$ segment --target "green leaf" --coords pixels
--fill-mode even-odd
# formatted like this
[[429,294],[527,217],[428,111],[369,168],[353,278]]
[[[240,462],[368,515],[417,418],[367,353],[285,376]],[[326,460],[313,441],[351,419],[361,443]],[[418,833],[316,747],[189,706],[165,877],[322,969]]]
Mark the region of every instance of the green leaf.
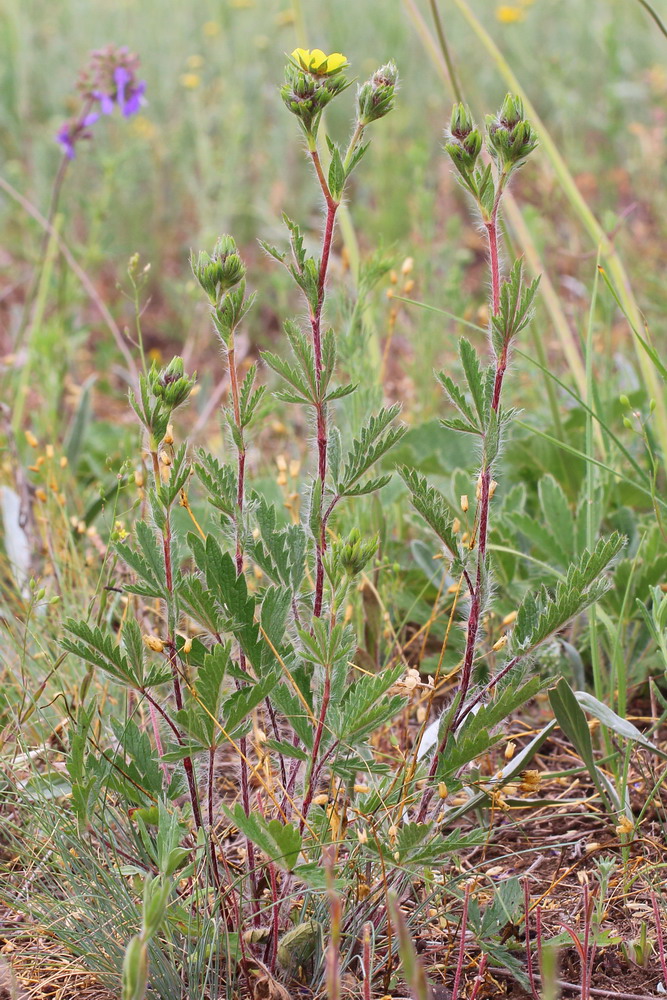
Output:
[[585,715],[569,685],[565,679],[561,678],[556,686],[549,691],[549,697],[552,709],[560,727],[578,752],[608,810],[612,811],[619,808],[618,795],[606,777],[597,766],[595,762],[591,738]]
[[270,675],[255,683],[247,686],[231,694],[225,701],[222,707],[224,728],[229,736],[233,735],[235,729],[250,716],[252,712],[269,694],[276,684],[278,678],[274,675]]
[[[353,488],[358,481],[370,468],[377,461],[399,441],[407,428],[389,426],[400,411],[400,403],[387,408],[383,408],[375,415],[371,416],[368,422],[362,429],[358,437],[354,440],[352,448],[347,456],[344,470],[336,492],[341,496],[359,495],[354,493]],[[387,480],[383,477],[375,482],[385,484]]]
[[544,586],[535,594],[529,591],[519,608],[515,626],[511,633],[508,648],[508,656],[521,656],[526,655],[601,597],[609,589],[609,582],[601,575],[625,543],[624,537],[614,532],[609,538],[600,540],[592,551],[585,550],[578,563],[573,563],[569,568],[565,579],[559,580],[552,594]]
[[472,399],[476,409],[480,427],[486,426],[490,401],[485,390],[486,380],[477,352],[469,341],[462,337],[459,341],[459,354]]
[[328,182],[331,195],[335,201],[339,201],[342,195],[346,179],[346,175],[340,152],[337,145],[333,145],[331,152],[331,158],[328,175]]
[[98,667],[119,681],[130,686],[140,688],[143,677],[136,678],[131,662],[111,635],[104,633],[96,626],[92,628],[85,622],[67,619],[64,624],[65,629],[74,636],[78,642],[65,636],[61,641],[61,646],[66,650],[78,656],[85,661]]
[[450,505],[442,494],[434,487],[429,485],[425,477],[404,465],[397,470],[410,492],[412,505],[425,520],[452,555],[456,558],[460,558],[458,541],[453,530],[453,519],[450,514]]
[[666,759],[667,754],[653,743],[632,723],[618,715],[610,708],[588,693],[581,691],[575,691],[574,695],[578,703],[583,709],[596,718],[604,725],[623,738],[637,743],[644,748]]
[[244,836],[263,851],[268,858],[285,870],[292,871],[295,867],[301,851],[302,839],[298,831],[290,824],[284,824],[276,819],[266,822],[257,812],[246,815],[241,804],[237,802],[233,808],[223,807],[226,814]]

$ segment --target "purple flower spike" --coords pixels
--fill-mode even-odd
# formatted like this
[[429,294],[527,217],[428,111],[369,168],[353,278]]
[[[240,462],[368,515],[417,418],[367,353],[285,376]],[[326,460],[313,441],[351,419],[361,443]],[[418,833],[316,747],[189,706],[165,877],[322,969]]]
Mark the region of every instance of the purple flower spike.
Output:
[[75,151],[73,139],[71,132],[70,123],[65,122],[58,131],[56,138],[67,158],[71,160],[75,158]]
[[113,113],[114,104],[112,96],[104,91],[96,90],[92,92],[92,96],[99,101],[102,114],[109,115]]
[[123,66],[118,66],[114,71],[114,82],[115,80],[117,90],[116,95],[116,100],[120,108],[123,109],[126,103],[125,92],[126,85],[130,81],[131,76],[127,69]]
[[129,117],[139,111],[144,102],[143,97],[146,87],[146,81],[139,81],[135,88],[131,89],[125,102],[122,112],[125,117]]

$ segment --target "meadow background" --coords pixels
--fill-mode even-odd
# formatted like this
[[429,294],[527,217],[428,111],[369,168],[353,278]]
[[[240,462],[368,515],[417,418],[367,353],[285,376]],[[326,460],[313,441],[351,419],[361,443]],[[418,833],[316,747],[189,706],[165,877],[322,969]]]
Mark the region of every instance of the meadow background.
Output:
[[[399,401],[408,432],[390,462],[407,461],[442,484],[477,461],[468,438],[440,432],[445,407],[432,370],[456,368],[456,339],[465,329],[481,349],[488,317],[486,247],[441,146],[454,97],[425,0],[201,0],[196,4],[130,0],[5,0],[0,16],[0,254],[0,483],[31,499],[38,545],[19,572],[10,565],[6,528],[0,571],[3,650],[0,656],[0,725],[9,764],[47,740],[57,750],[64,698],[73,697],[82,681],[72,657],[56,668],[61,618],[82,615],[114,575],[103,562],[109,536],[120,537],[136,517],[137,426],[127,403],[127,370],[98,305],[104,302],[121,331],[135,329],[135,301],[126,270],[133,254],[150,267],[140,296],[142,332],[148,356],[164,364],[176,353],[199,375],[199,387],[179,417],[178,434],[223,455],[230,451],[217,412],[228,391],[225,368],[188,260],[191,249],[211,248],[220,233],[233,233],[248,267],[248,284],[259,294],[238,346],[242,364],[283,345],[282,320],[304,310],[287,278],[256,242],[283,243],[282,212],[300,219],[313,249],[322,219],[321,197],[278,91],[286,56],[297,44],[343,52],[360,80],[391,58],[401,73],[396,108],[374,133],[372,148],[348,190],[349,207],[335,244],[329,321],[338,328],[344,367],[365,384],[362,402],[341,418],[350,429],[369,405]],[[486,48],[457,0],[439,5],[448,45],[466,99],[478,117],[500,105],[514,74],[566,166],[556,163],[545,140],[511,187],[517,205],[505,211],[507,246],[544,278],[535,316],[507,385],[507,403],[523,410],[504,458],[503,482],[526,487],[530,514],[540,511],[536,484],[549,473],[559,480],[572,510],[583,491],[606,529],[618,528],[631,540],[620,582],[605,606],[599,656],[585,624],[567,638],[580,641],[580,657],[545,656],[540,670],[566,673],[619,712],[657,728],[662,702],[646,678],[663,676],[667,649],[647,633],[634,599],[650,604],[650,586],[664,584],[667,570],[659,497],[664,496],[664,369],[650,361],[597,269],[600,260],[627,309],[629,287],[641,311],[631,315],[660,358],[665,354],[667,39],[639,0],[469,0],[469,8],[498,48],[498,58]],[[378,501],[361,502],[356,520],[366,532],[380,531],[392,573],[382,576],[379,605],[366,592],[356,599],[353,621],[372,659],[388,635],[386,613],[398,635],[426,621],[439,597],[430,551],[405,518],[402,487],[394,482]],[[51,245],[44,264],[44,231],[33,213],[47,214],[61,154],[54,138],[62,121],[78,109],[75,81],[91,50],[113,43],[138,53],[148,101],[135,117],[102,119],[67,170],[54,222],[88,280],[87,288]],[[278,405],[256,433],[248,463],[263,494],[282,503],[291,487],[283,475],[285,461],[306,462],[308,430],[291,409]],[[511,612],[531,571],[558,558],[533,537],[525,548],[528,569],[507,552],[499,577],[498,617]],[[414,662],[427,678],[439,661],[445,622],[437,620]],[[641,821],[647,799],[658,803],[657,829],[665,831],[660,772],[632,800]],[[60,601],[37,612],[25,587],[30,576]],[[326,115],[329,134],[343,136],[349,125],[343,100]],[[627,940],[640,933],[628,913],[617,919]],[[461,637],[454,636],[444,662],[451,668],[460,656]],[[505,524],[494,544],[512,549],[516,538]],[[586,406],[594,408],[603,430],[590,430]],[[650,989],[638,972],[625,989]],[[196,496],[195,513],[206,527],[206,505]],[[34,963],[38,941],[20,944]],[[628,757],[616,774],[629,787]],[[598,463],[593,481],[585,453]],[[641,863],[658,864],[650,848]]]

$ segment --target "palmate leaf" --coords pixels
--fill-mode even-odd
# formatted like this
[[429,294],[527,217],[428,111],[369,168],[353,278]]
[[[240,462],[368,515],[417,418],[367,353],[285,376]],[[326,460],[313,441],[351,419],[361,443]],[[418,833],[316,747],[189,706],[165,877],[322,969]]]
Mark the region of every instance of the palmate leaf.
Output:
[[222,609],[227,619],[226,625],[228,631],[232,632],[239,642],[242,650],[256,672],[261,675],[263,664],[263,645],[259,639],[259,626],[254,622],[255,600],[248,594],[247,583],[243,574],[237,575],[235,563],[228,552],[223,553],[217,541],[212,535],[208,535],[206,541],[204,567],[206,582],[211,593]]
[[485,427],[492,398],[493,376],[492,370],[483,368],[476,350],[466,338],[460,338],[459,343],[459,355],[468,386],[476,411],[480,428]]
[[222,695],[222,687],[226,672],[230,662],[231,656],[229,643],[215,645],[205,657],[203,664],[199,667],[195,683],[196,700],[198,705],[202,707],[201,715],[202,721],[209,738],[209,746],[214,743],[216,732],[215,719],[217,719]]
[[495,352],[499,357],[504,352],[512,339],[525,328],[531,317],[531,309],[539,283],[539,276],[526,287],[524,278],[522,259],[517,259],[514,264],[506,280],[502,282],[500,294],[500,308],[498,314],[492,317],[492,341]]
[[246,815],[241,804],[237,802],[233,808],[223,806],[225,813],[231,821],[244,836],[263,851],[266,856],[284,870],[291,871],[295,868],[301,851],[302,839],[297,829],[290,824],[284,824],[276,819],[267,822],[257,812]]
[[429,485],[425,477],[404,465],[397,470],[411,493],[411,502],[414,507],[436,534],[451,554],[456,558],[460,557],[458,541],[453,530],[453,519],[450,514],[450,505],[442,494],[434,487]]
[[278,677],[277,672],[264,677],[259,681],[251,685],[246,686],[231,694],[224,702],[222,707],[223,725],[228,736],[233,737],[235,729],[248,719],[253,710],[268,696],[277,683]]
[[[381,844],[382,853],[391,864],[407,868],[444,864],[455,852],[482,844],[488,834],[483,830],[476,830],[466,833],[457,829],[446,837],[434,833],[434,824],[408,822],[401,825],[394,843]],[[369,840],[368,847],[372,853],[377,853],[377,843]]]
[[207,491],[209,502],[231,520],[234,516],[237,499],[237,478],[235,469],[230,465],[222,465],[208,452],[202,449],[198,453],[198,461],[194,464],[195,472]]
[[[451,377],[443,372],[436,373],[436,378],[444,390],[449,401],[460,412],[460,417],[455,420],[457,426],[453,428],[466,432],[481,435],[483,431],[468,400],[463,392],[456,384]],[[454,421],[448,420],[446,425],[451,426]]]
[[365,674],[348,686],[340,707],[340,714],[337,724],[332,720],[330,724],[336,735],[342,740],[358,740],[367,732],[370,724],[371,729],[380,724],[370,721],[376,712],[383,716],[389,707],[392,717],[400,711],[404,703],[403,697],[399,695],[387,701],[383,697],[397,681],[405,669],[400,663],[377,674]]
[[[345,461],[345,467],[337,487],[337,492],[341,497],[359,495],[359,490],[354,489],[362,476],[387,452],[403,437],[406,427],[389,427],[400,411],[400,403],[387,408],[382,408],[377,414],[372,416],[354,441]],[[375,480],[374,489],[378,489],[388,481],[385,476]],[[368,484],[365,484],[364,492],[368,492]]]
[[564,580],[559,580],[552,594],[544,585],[535,595],[531,593],[527,594],[519,608],[515,625],[510,635],[508,650],[508,656],[526,655],[601,597],[610,587],[609,581],[601,575],[623,546],[625,539],[619,533],[614,533],[606,539],[601,539],[590,553],[587,549],[577,563],[571,565]]
[[180,601],[184,609],[213,636],[217,636],[224,630],[225,618],[220,614],[219,607],[213,595],[198,575],[191,574],[184,577],[180,584],[178,592]]
[[[285,718],[298,737],[301,745],[308,750],[312,749],[313,744],[314,730],[312,722],[312,704],[310,714],[298,696],[283,683],[279,683],[272,691],[272,702]],[[311,699],[306,699],[308,704]]]
[[278,391],[275,395],[283,401],[295,403],[310,404],[314,402],[311,388],[298,370],[277,355],[265,350],[261,355],[263,361],[289,384],[291,389]]
[[118,645],[113,636],[103,632],[96,626],[92,628],[85,622],[67,618],[64,624],[65,630],[73,635],[75,640],[66,636],[61,639],[61,644],[64,649],[91,664],[98,667],[119,681],[130,686],[140,688],[143,681],[143,669],[141,676],[137,677],[131,661]]
[[249,368],[243,381],[240,389],[239,400],[240,408],[241,426],[245,428],[251,424],[261,401],[264,397],[266,393],[266,387],[262,385],[254,389],[257,372],[257,364],[252,364]]
[[292,524],[278,528],[276,520],[276,508],[267,502],[263,496],[252,493],[252,505],[259,529],[259,538],[249,540],[248,551],[254,560],[274,583],[282,583],[294,592],[299,590],[305,571],[305,554],[307,543],[306,532],[301,524]]
[[135,528],[138,545],[136,549],[124,542],[117,543],[116,550],[125,563],[134,571],[138,579],[136,583],[126,586],[125,590],[144,596],[167,600],[166,585],[166,578],[163,553],[159,547],[153,530],[143,521],[138,521]]
[[509,683],[494,700],[479,705],[476,712],[468,714],[456,735],[457,744],[462,745],[468,737],[479,729],[491,730],[506,721],[511,714],[531,700],[544,686],[544,681],[539,677],[533,677],[524,683],[519,682]]

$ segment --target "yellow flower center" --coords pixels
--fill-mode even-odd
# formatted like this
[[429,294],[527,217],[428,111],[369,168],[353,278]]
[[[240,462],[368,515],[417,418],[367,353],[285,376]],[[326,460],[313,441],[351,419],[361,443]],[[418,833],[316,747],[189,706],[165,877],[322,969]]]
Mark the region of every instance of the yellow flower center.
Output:
[[340,70],[347,65],[347,58],[340,53],[325,54],[322,50],[318,49],[311,50],[298,48],[292,52],[291,57],[300,67],[304,71],[316,76],[327,76]]

